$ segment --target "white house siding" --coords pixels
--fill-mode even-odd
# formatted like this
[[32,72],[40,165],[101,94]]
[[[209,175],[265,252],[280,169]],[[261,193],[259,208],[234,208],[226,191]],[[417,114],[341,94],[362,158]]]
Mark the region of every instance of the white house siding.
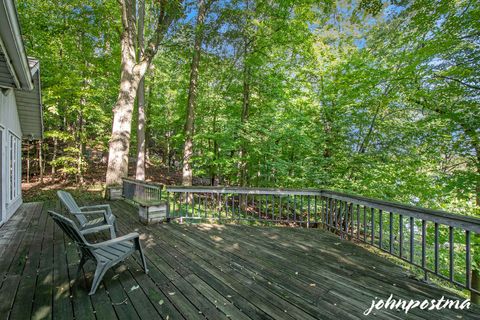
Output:
[[[22,203],[21,190],[21,143],[22,133],[17,108],[15,96],[13,89],[0,89],[0,114],[1,156],[1,187],[0,204],[2,223],[9,219]],[[12,176],[12,170],[14,171]]]

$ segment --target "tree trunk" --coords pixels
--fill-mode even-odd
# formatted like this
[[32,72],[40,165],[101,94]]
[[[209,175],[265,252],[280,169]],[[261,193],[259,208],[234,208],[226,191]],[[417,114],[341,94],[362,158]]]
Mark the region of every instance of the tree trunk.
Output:
[[207,5],[206,0],[199,0],[199,5],[197,18],[194,44],[192,61],[190,73],[190,78],[185,126],[184,130],[185,134],[185,139],[183,157],[182,184],[185,186],[192,186],[193,174],[191,166],[191,158],[193,154],[193,145],[194,121],[198,81],[198,69],[200,60],[202,39],[203,39],[203,30],[207,9]]
[[[242,100],[242,112],[241,117],[242,131],[241,144],[239,154],[240,161],[239,162],[239,186],[244,187],[247,183],[247,179],[246,140],[244,139],[246,126],[245,125],[248,120],[249,116],[250,102],[250,69],[247,62],[250,49],[250,43],[253,41],[247,37],[247,34],[244,34],[243,39],[243,77]],[[249,0],[246,0],[245,5],[247,13],[249,11]]]
[[43,169],[42,152],[42,140],[39,140],[38,146],[39,146],[38,158],[39,160],[39,170],[40,180],[40,184],[43,184]]
[[[242,127],[242,131],[246,130],[245,129],[245,125],[248,120],[249,116],[250,100],[250,74],[249,67],[244,60],[243,91],[242,112],[241,119]],[[239,181],[242,188],[247,184],[247,174],[246,151],[246,142],[243,136],[241,140],[242,142],[240,152],[240,160],[239,165],[240,177]],[[247,52],[247,44],[245,44],[245,59]],[[244,131],[242,136],[246,135]]]
[[173,20],[179,14],[174,10],[180,7],[181,2],[178,3],[178,7],[173,6],[169,1],[159,1],[160,10],[158,10],[158,16],[152,37],[149,41],[142,58],[137,64],[136,61],[136,51],[135,40],[136,30],[135,7],[132,0],[118,0],[121,6],[123,31],[121,37],[121,74],[118,98],[113,109],[113,117],[112,132],[109,144],[109,151],[108,164],[106,176],[106,182],[107,186],[114,185],[120,185],[122,182],[122,178],[127,176],[128,172],[128,160],[130,144],[131,124],[133,109],[139,83],[142,79],[152,60],[156,54],[160,43]]
[[[140,81],[137,92],[138,114],[137,146],[136,179],[141,180],[145,180],[145,129],[146,124],[145,111],[145,93],[144,80],[143,77]],[[138,18],[138,56],[140,62],[143,54],[144,46],[144,26],[145,4],[145,0],[139,0],[138,5],[139,11]]]
[[[476,204],[477,214],[480,210],[480,145],[478,144],[478,140],[474,140],[477,144],[475,147],[477,159],[477,167],[476,192]],[[472,288],[480,292],[480,270],[476,269],[472,270],[471,284]],[[480,304],[480,294],[472,292],[471,295],[471,301],[476,304]],[[480,234],[476,234],[475,237],[474,242],[480,251]],[[478,254],[476,259],[480,259],[478,256]],[[480,261],[477,262],[480,263]]]
[[30,173],[30,141],[27,140],[27,160],[26,177],[26,182],[29,183]]
[[213,118],[213,126],[212,130],[215,137],[213,140],[213,160],[210,165],[211,181],[211,186],[215,186],[218,185],[217,169],[216,162],[218,158],[218,144],[216,136],[216,130],[217,132],[216,126],[217,118],[217,114],[216,109]]
[[[84,182],[83,171],[83,155],[84,151],[83,134],[83,116],[82,111],[80,111],[78,119],[78,128],[77,133],[78,149],[77,170],[77,182],[81,184],[85,183]],[[86,103],[85,99],[83,98],[82,97],[81,104],[81,105],[85,105]]]
[[52,178],[53,178],[56,172],[56,168],[55,163],[57,155],[58,145],[58,141],[57,137],[54,137],[53,140],[53,150],[52,161],[51,170]]

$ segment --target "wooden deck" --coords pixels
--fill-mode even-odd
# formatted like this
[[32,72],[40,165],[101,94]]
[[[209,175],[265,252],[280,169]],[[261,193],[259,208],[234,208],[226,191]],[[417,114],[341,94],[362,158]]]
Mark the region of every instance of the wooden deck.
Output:
[[[361,319],[375,297],[386,299],[392,293],[396,299],[439,299],[442,295],[455,298],[451,293],[408,277],[401,268],[376,255],[326,232],[316,229],[256,227],[216,225],[181,225],[174,223],[146,227],[138,222],[136,210],[124,201],[110,202],[118,218],[121,235],[133,231],[141,233],[150,271],[148,275],[142,272],[138,260],[131,258],[106,274],[103,283],[94,296],[87,295],[94,267],[88,262],[83,271],[87,278],[74,279],[79,258],[76,248],[45,214],[50,204],[34,203],[24,204],[16,215],[0,229],[0,317],[12,319],[161,319],[225,319]],[[374,311],[376,319],[480,319],[479,307],[466,311],[427,311],[412,309],[408,315],[395,311]]]

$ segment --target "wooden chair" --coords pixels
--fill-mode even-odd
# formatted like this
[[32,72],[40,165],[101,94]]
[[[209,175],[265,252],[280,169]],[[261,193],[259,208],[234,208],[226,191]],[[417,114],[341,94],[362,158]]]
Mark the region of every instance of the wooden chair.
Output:
[[[57,194],[61,202],[68,212],[76,217],[80,225],[80,231],[83,235],[109,229],[112,239],[116,237],[116,218],[112,213],[110,206],[107,204],[101,205],[87,206],[79,207],[72,195],[68,192],[62,190],[58,190]],[[89,220],[86,216],[97,216],[97,217]]]
[[72,220],[50,210],[49,214],[61,229],[76,243],[80,250],[82,255],[77,272],[77,278],[79,277],[82,267],[89,260],[96,262],[96,268],[89,296],[94,294],[107,270],[124,260],[138,250],[145,273],[148,273],[145,257],[140,243],[139,234],[134,232],[127,235],[123,236],[99,243],[92,244],[88,242]]

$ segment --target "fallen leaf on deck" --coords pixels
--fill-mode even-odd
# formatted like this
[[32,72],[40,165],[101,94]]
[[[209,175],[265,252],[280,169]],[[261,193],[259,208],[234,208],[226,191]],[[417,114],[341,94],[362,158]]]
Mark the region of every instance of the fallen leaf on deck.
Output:
[[132,286],[130,290],[130,292],[134,291],[135,290],[139,289],[139,288],[138,284],[137,286]]

